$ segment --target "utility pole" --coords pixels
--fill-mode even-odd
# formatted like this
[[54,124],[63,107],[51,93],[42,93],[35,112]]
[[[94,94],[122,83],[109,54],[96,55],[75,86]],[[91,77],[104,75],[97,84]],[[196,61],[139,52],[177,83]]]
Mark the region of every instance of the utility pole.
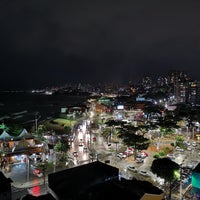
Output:
[[35,130],[37,136],[38,134],[38,121],[37,114],[35,114]]
[[37,137],[38,135],[38,121],[41,116],[40,117],[38,111],[35,115],[35,130]]

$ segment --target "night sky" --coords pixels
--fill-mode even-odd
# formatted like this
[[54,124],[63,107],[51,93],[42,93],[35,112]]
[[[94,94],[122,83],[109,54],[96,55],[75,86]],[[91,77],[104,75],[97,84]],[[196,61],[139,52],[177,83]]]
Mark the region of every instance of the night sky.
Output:
[[0,60],[1,70],[0,89],[25,89],[40,88],[55,85],[60,85],[71,82],[75,83],[79,82],[86,83],[111,82],[128,83],[129,79],[134,82],[146,75],[154,77],[167,74],[169,70],[183,70],[193,78],[200,81],[200,0],[187,0],[189,1],[181,0],[166,1],[156,0],[103,0],[99,1],[71,0],[0,0]]

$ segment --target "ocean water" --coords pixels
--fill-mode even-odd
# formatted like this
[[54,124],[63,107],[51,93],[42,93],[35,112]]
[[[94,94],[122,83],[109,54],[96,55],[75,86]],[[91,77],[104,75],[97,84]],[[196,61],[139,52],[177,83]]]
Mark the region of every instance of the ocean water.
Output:
[[61,108],[67,108],[73,106],[79,106],[85,103],[88,97],[84,96],[79,96],[57,95],[50,95],[34,94],[26,92],[1,92],[0,95],[0,121],[2,121],[2,119],[6,119],[8,117],[18,122],[24,123],[35,119],[36,113],[40,116],[40,120],[43,120],[48,118],[53,117],[60,113],[61,113]]

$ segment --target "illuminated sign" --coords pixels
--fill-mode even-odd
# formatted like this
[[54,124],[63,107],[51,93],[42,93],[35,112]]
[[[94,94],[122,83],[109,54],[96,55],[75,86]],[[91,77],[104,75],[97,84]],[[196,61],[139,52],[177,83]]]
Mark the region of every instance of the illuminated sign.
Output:
[[117,108],[119,110],[123,110],[124,109],[124,105],[118,105]]

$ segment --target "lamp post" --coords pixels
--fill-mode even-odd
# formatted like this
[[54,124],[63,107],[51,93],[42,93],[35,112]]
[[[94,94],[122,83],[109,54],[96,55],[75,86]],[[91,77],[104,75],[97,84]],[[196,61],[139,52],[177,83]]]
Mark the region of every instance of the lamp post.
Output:
[[36,134],[38,137],[38,121],[40,118],[41,117],[38,112],[35,114],[35,128]]
[[53,162],[54,168],[54,172],[56,172],[56,152],[53,152]]
[[180,165],[180,200],[184,199],[182,197],[182,166],[184,162],[184,159]]
[[182,163],[180,166],[180,200],[182,200]]

